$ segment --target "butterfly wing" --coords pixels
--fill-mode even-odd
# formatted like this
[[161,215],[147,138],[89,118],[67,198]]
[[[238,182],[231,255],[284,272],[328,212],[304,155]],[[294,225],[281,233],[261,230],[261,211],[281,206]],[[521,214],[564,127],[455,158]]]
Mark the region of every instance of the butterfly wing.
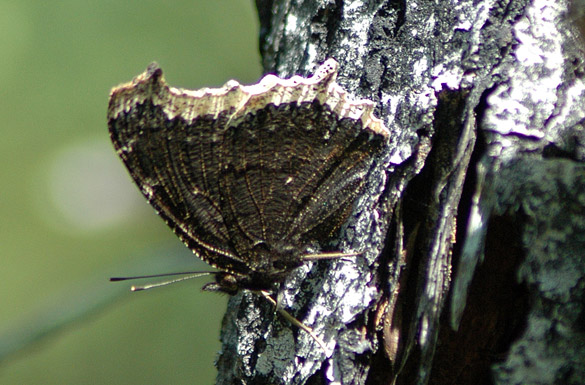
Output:
[[299,247],[306,247],[311,241],[326,238],[341,226],[363,184],[373,154],[380,146],[381,140],[376,141],[359,125],[349,119],[340,120],[325,106],[318,101],[299,105],[295,103],[272,105],[247,116],[238,125],[227,129],[221,148],[221,174],[220,181],[223,206],[223,215],[239,255],[250,255],[250,264],[254,265],[252,249],[260,242],[271,244],[287,243]]
[[[247,269],[246,264],[235,255],[230,244],[229,235],[222,216],[218,199],[218,127],[225,123],[225,119],[215,116],[200,116],[191,122],[179,117],[170,117],[167,103],[160,101],[169,97],[169,90],[162,79],[160,69],[153,67],[128,85],[121,86],[112,92],[108,114],[110,135],[116,149],[144,196],[176,234],[203,260],[223,270],[245,273]],[[179,108],[171,103],[171,107]]]

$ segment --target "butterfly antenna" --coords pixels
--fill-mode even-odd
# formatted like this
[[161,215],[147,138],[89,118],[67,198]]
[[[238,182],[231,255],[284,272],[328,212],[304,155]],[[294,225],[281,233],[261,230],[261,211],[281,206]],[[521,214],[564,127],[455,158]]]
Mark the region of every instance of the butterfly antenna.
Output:
[[134,280],[136,279],[155,278],[172,276],[181,275],[186,275],[190,274],[194,275],[199,274],[203,275],[214,274],[214,272],[189,271],[191,272],[184,272],[166,273],[150,275],[135,276],[121,277],[111,277],[109,280],[113,282],[115,281]]
[[332,259],[342,258],[345,257],[361,255],[363,253],[361,252],[344,253],[342,252],[326,252],[328,253],[306,254],[301,257],[305,261],[321,260]]
[[122,277],[114,277],[110,278],[110,281],[121,281],[137,279],[154,278],[173,276],[180,275],[188,275],[183,277],[166,281],[151,284],[141,285],[139,286],[135,285],[131,287],[131,291],[140,291],[165,286],[176,283],[191,279],[209,275],[215,274],[215,272],[180,272],[178,273],[169,273],[149,275],[138,276]]
[[325,353],[328,356],[328,351],[323,341],[315,334],[311,328],[304,324],[278,305],[276,301],[272,298],[268,292],[264,291],[259,291],[276,309],[282,316],[292,324],[308,333],[317,343]]

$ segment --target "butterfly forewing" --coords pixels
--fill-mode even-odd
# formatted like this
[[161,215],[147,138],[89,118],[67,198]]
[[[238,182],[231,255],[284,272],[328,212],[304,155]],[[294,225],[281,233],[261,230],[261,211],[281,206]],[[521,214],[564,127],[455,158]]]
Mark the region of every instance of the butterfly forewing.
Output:
[[188,124],[181,119],[168,120],[160,107],[154,105],[150,100],[146,100],[141,107],[133,110],[131,114],[113,119],[109,122],[112,141],[136,183],[150,203],[166,222],[189,247],[203,259],[214,265],[218,254],[234,260],[232,269],[246,271],[245,264],[239,263],[229,244],[228,233],[221,215],[218,188],[218,156],[217,141],[212,139],[217,130],[218,120],[207,117],[199,117],[196,125]]

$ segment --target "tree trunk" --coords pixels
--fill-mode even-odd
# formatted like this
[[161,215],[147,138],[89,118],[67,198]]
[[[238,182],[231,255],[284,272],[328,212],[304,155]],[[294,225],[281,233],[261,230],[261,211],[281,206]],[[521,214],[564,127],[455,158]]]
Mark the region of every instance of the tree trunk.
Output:
[[339,236],[339,245],[364,252],[356,257],[321,262],[297,269],[281,289],[283,307],[322,337],[330,351],[326,355],[310,336],[287,323],[262,296],[244,291],[230,299],[222,330],[223,347],[218,360],[218,384],[490,384],[578,384],[585,378],[585,166],[585,97],[583,53],[569,6],[565,1],[487,1],[383,2],[257,0],[261,28],[260,45],[265,71],[285,76],[310,73],[329,56],[341,63],[338,83],[356,96],[373,100],[392,137],[383,159],[369,177],[368,186]]

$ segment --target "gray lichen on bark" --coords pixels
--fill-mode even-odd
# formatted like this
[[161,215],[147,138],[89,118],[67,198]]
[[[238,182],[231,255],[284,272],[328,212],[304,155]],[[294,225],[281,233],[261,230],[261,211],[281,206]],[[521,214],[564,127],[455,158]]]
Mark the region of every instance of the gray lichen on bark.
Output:
[[585,300],[585,191],[585,165],[566,159],[535,159],[530,157],[513,160],[501,166],[498,177],[494,180],[494,192],[497,198],[494,211],[497,215],[510,211],[523,217],[522,243],[526,251],[525,259],[517,271],[518,280],[526,284],[530,291],[531,306],[526,318],[526,330],[512,343],[508,357],[496,366],[495,375],[498,383],[512,383],[550,384],[554,383],[579,384],[585,377],[585,341],[583,307]]

